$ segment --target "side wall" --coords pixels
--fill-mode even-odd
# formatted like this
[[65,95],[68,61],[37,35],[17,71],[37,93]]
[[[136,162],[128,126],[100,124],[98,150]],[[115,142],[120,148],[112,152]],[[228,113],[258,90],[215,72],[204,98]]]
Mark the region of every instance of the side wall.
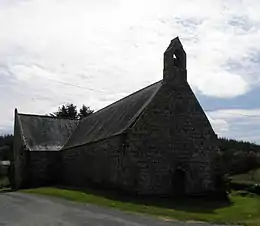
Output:
[[95,142],[61,151],[62,155],[62,183],[66,185],[78,187],[83,187],[91,183],[101,184],[105,186],[110,186],[120,188],[125,190],[130,189],[129,186],[129,181],[131,178],[127,177],[129,168],[128,159],[125,152],[124,142],[125,138],[124,134],[116,136]]
[[172,82],[164,83],[162,87],[156,95],[153,100],[131,129],[128,137],[126,147],[131,159],[136,163],[139,177],[139,182],[138,186],[139,193],[146,194],[172,194],[178,185],[174,180],[176,169],[179,168],[185,172],[185,187],[184,189],[186,194],[197,193],[214,190],[214,163],[215,153],[217,149],[217,138],[208,120],[185,78],[187,73],[184,70],[175,76],[183,76],[183,79],[176,80]]

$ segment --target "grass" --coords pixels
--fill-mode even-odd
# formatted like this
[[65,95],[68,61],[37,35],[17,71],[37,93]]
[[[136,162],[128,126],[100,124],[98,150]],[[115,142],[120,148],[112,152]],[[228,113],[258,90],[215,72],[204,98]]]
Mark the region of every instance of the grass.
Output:
[[252,170],[245,174],[242,174],[236,175],[232,177],[232,181],[237,182],[249,183],[250,184],[260,183],[260,168],[258,169]]
[[233,192],[230,196],[230,203],[224,202],[209,201],[194,199],[189,199],[181,201],[177,201],[173,202],[171,199],[163,198],[146,198],[128,197],[109,191],[100,191],[88,189],[84,191],[50,187],[43,187],[41,188],[22,190],[27,193],[39,194],[58,197],[73,201],[85,203],[89,203],[107,207],[115,208],[129,212],[134,212],[140,214],[150,214],[165,219],[174,219],[188,221],[204,221],[214,223],[222,223],[252,225],[260,225],[260,197],[255,195],[242,196],[237,192]]

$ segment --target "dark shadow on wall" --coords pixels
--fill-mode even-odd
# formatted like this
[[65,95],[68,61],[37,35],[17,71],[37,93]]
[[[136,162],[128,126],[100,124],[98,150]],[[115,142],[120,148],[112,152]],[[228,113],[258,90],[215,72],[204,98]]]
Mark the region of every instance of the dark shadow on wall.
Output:
[[79,191],[89,194],[103,197],[111,200],[131,203],[159,207],[180,210],[188,212],[201,213],[213,213],[216,209],[229,206],[234,204],[227,198],[221,200],[216,197],[208,196],[184,197],[179,198],[175,197],[162,197],[146,196],[130,195],[130,194],[118,189],[112,188],[111,187],[106,189],[105,190],[103,186],[95,184],[89,184],[88,187],[81,188],[77,188],[68,186],[55,186],[58,188]]

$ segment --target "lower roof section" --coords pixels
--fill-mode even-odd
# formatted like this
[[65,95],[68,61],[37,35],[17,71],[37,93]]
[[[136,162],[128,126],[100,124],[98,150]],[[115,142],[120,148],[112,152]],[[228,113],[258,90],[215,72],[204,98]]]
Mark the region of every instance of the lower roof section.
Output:
[[22,136],[25,144],[28,149],[32,151],[59,151],[63,147],[67,140],[70,136],[77,126],[80,120],[75,120],[63,119],[46,116],[23,114],[18,113],[18,119],[20,124]]

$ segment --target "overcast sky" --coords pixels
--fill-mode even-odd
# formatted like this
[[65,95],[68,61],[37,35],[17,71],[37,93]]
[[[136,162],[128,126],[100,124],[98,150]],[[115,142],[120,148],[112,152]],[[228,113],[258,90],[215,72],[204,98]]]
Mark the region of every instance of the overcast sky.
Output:
[[55,111],[61,104],[71,102],[79,106],[84,104],[96,110],[101,108],[143,87],[162,79],[163,59],[163,52],[174,37],[179,36],[187,53],[188,80],[218,135],[237,139],[241,139],[260,143],[260,106],[258,98],[260,92],[260,0],[132,0],[6,0],[0,0],[0,105],[1,109],[0,126],[0,134],[12,133],[14,108],[18,108],[19,112],[27,113],[44,114]]

